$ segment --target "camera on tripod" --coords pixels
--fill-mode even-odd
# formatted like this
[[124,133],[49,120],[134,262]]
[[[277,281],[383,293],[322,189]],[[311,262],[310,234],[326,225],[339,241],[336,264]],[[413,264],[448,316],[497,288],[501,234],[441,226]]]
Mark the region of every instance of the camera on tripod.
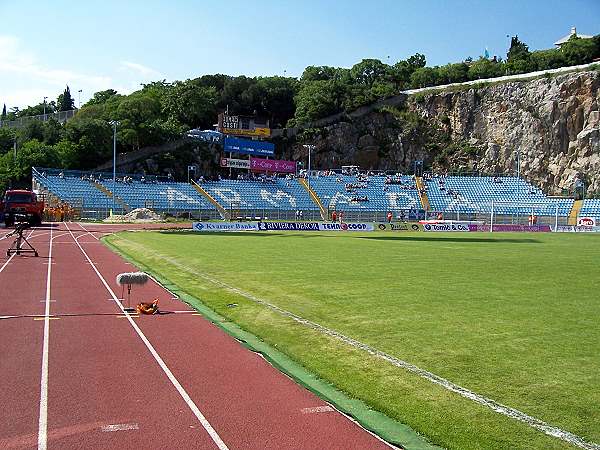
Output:
[[14,214],[15,221],[14,230],[5,237],[16,236],[15,240],[7,250],[7,256],[9,256],[13,253],[19,255],[23,253],[33,253],[36,258],[38,256],[38,252],[29,242],[23,234],[25,230],[31,227],[31,225],[26,216],[18,214]]

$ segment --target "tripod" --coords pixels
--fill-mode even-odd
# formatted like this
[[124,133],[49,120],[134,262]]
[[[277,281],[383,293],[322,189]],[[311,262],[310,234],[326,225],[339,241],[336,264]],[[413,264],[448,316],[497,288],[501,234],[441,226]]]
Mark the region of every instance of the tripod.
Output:
[[[12,254],[33,253],[35,257],[38,257],[38,253],[36,249],[31,245],[27,239],[23,234],[25,229],[29,228],[29,223],[20,223],[15,226],[15,230],[6,236],[9,237],[15,235],[17,236],[11,245],[7,250],[6,254],[9,256]],[[23,247],[24,243],[27,247],[25,248]]]

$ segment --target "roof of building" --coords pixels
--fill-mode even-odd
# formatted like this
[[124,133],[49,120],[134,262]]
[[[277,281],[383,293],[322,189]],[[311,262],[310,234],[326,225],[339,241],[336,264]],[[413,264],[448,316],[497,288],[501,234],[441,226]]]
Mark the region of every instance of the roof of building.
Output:
[[589,39],[594,37],[590,35],[579,34],[576,30],[576,27],[572,27],[569,35],[567,35],[563,37],[554,43],[554,45],[559,46],[565,43],[574,35],[580,38],[585,39]]

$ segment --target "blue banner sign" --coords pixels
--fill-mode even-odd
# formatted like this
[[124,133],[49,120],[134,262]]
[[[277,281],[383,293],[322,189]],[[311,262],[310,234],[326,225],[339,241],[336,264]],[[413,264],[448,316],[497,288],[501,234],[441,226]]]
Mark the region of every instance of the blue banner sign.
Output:
[[274,155],[274,144],[269,142],[248,140],[231,137],[226,137],[224,141],[224,151],[228,152],[253,155],[272,156]]

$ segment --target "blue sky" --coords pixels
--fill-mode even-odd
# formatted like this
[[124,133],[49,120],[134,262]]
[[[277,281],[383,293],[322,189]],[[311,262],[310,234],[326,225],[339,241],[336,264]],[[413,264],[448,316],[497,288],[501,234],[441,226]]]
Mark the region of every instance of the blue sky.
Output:
[[418,52],[425,54],[429,65],[439,65],[481,55],[487,45],[491,55],[505,56],[509,42],[507,35],[518,35],[532,50],[552,47],[554,41],[567,34],[573,25],[580,33],[594,35],[600,33],[600,0],[544,0],[462,1],[446,0],[297,1],[285,0],[248,1],[234,0],[220,1],[88,0],[84,1],[0,0],[0,104],[22,107],[40,102],[44,95],[54,100],[68,83],[77,102],[80,88],[82,104],[97,90],[113,88],[125,94],[138,89],[141,83],[163,79],[170,81],[215,73],[255,75],[280,75],[299,76],[307,65],[325,65],[349,67],[364,58],[377,58],[392,63]]

